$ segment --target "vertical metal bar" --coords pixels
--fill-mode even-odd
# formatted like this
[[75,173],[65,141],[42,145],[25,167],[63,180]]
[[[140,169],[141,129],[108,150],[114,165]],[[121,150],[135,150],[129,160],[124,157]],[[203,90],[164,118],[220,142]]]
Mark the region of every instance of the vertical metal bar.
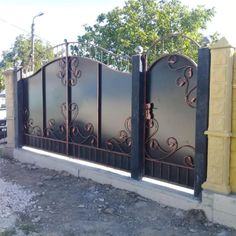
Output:
[[175,167],[177,168],[176,172],[177,178],[177,182],[180,183],[180,167]]
[[20,147],[24,145],[24,113],[24,98],[25,94],[27,94],[25,90],[24,89],[24,82],[22,78],[22,68],[21,70],[16,73],[18,73],[17,78],[19,75],[19,79],[17,82],[17,101],[18,105],[17,110],[18,130],[18,135],[17,144],[16,142],[17,147]]
[[51,139],[50,141],[49,139],[49,143],[48,147],[49,145],[49,150],[52,151]]
[[97,60],[98,59],[97,56],[97,50],[95,46],[94,47],[94,59]]
[[102,95],[101,97],[102,89],[102,64],[99,63],[98,66],[97,84],[97,147],[100,148],[101,146],[101,121],[102,117],[101,113],[102,105]]
[[79,158],[79,148],[76,144],[76,158]]
[[107,57],[107,65],[110,65],[110,54],[108,52]]
[[145,95],[145,87],[146,57],[142,55],[135,55],[132,59],[132,137],[131,160],[131,177],[137,180],[141,179],[144,173],[144,156],[145,150],[144,152],[145,140],[145,119],[144,115]]
[[155,172],[155,165],[154,167],[155,163],[153,161],[149,161],[151,162],[151,176],[154,177],[155,175],[154,176]]
[[101,51],[101,62],[104,63],[103,60],[103,51]]
[[167,179],[170,180],[170,176],[171,168],[169,164],[167,167]]
[[163,168],[163,164],[164,163],[160,162],[160,178],[164,177],[163,176],[163,170],[164,166]]
[[43,102],[42,100],[43,108],[43,131],[42,135],[44,136],[46,129],[47,123],[46,106],[46,90],[45,75],[45,67],[43,67],[42,70],[42,98]]
[[92,149],[90,148],[88,148],[89,154],[88,156],[90,157],[88,158],[91,162],[91,159],[93,161],[92,155],[91,152],[92,154]]
[[75,145],[73,143],[72,148],[72,152],[71,154],[74,158],[75,156]]
[[68,44],[67,40],[65,40],[66,52],[66,83],[65,82],[66,90],[66,115],[65,119],[66,131],[66,155],[69,155],[69,125],[70,107],[69,109],[70,103],[70,89],[69,72],[69,65],[68,48]]
[[88,160],[87,159],[87,158],[85,154],[85,147],[81,147],[82,149],[82,159]]
[[111,159],[113,159],[109,157],[112,157],[112,153],[107,152],[105,157],[106,157],[105,161],[105,165],[108,166],[110,158]]
[[122,169],[123,169],[123,163],[122,159],[123,161],[122,155],[119,155],[118,161],[119,165],[119,168]]
[[189,186],[189,169],[186,169],[186,180],[185,185],[188,186]]
[[196,122],[196,126],[195,149],[195,155],[194,188],[194,196],[199,197],[202,189],[201,187],[202,183],[206,180],[207,160],[207,138],[204,134],[208,127],[208,121],[209,99],[209,92],[210,70],[210,48],[200,48],[198,52],[198,70],[197,79],[198,83],[197,92],[197,99]]

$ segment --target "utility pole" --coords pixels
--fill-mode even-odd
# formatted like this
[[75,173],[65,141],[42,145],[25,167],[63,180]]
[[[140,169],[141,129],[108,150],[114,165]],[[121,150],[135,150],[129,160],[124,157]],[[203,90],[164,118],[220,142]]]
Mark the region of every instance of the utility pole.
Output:
[[35,62],[35,54],[34,56],[35,52],[34,37],[34,28],[35,24],[34,22],[35,18],[43,15],[45,13],[40,12],[40,13],[33,17],[31,28],[31,69],[34,73],[35,65],[34,66]]

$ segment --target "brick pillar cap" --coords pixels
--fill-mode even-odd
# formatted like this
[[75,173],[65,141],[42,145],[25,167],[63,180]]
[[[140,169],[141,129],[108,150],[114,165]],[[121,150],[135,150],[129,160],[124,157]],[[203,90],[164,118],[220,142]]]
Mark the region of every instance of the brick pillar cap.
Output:
[[221,39],[216,42],[216,43],[211,46],[211,49],[227,48],[236,48],[224,37],[221,38]]
[[3,72],[3,75],[7,77],[13,73],[14,69],[15,68],[10,68],[6,70]]

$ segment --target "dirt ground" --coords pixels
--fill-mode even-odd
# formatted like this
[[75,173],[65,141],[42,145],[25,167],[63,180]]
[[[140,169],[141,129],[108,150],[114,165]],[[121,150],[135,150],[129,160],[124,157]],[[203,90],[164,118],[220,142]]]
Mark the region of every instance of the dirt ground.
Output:
[[206,236],[210,235],[223,236],[227,236],[236,235],[236,230],[208,222],[202,212],[194,210],[190,211],[184,211],[165,206],[144,198],[134,193],[117,189],[109,185],[105,185],[99,184],[87,179],[74,177],[65,172],[58,172],[46,169],[42,169],[32,165],[21,163],[1,157],[0,160],[0,236],[10,236],[15,235],[22,236],[26,235],[39,236],[62,236],[91,235],[120,235],[161,236],[196,235]]

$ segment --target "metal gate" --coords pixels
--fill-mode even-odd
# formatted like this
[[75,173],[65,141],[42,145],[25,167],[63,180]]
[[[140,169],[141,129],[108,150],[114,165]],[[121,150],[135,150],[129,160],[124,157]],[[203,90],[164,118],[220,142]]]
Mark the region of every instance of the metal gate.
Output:
[[21,79],[18,83],[21,87],[22,92],[19,96],[19,101],[22,102],[19,108],[19,115],[22,119],[19,125],[21,137],[20,141],[22,145],[28,146],[62,154],[72,157],[81,159],[128,171],[130,170],[130,161],[131,139],[130,135],[131,105],[131,77],[130,73],[114,70],[101,62],[91,58],[69,55],[68,50],[71,44],[65,43],[66,55],[45,65],[31,76]]
[[145,175],[158,178],[192,187],[194,182],[194,175],[195,141],[196,107],[197,72],[196,64],[188,58],[178,54],[167,55],[159,59],[148,69],[146,79],[146,119],[145,123],[146,127],[145,152]]
[[194,195],[198,197],[201,192],[201,184],[206,180],[207,144],[207,140],[203,132],[208,129],[208,112],[209,90],[210,64],[210,50],[207,48],[198,48],[198,65],[189,58],[183,55],[175,53],[163,56],[157,60],[147,69],[147,54],[140,54],[133,57],[132,86],[132,149],[131,176],[136,179],[140,179],[144,176],[163,180],[172,183],[194,189]]
[[[135,55],[132,59],[132,73],[118,71],[116,67],[110,68],[103,63],[104,55],[97,57],[95,46],[87,53],[90,58],[86,58],[79,55],[69,55],[69,43],[65,42],[66,54],[47,64],[31,76],[24,78],[21,70],[18,77],[18,120],[19,134],[18,147],[25,145],[113,167],[131,172],[131,177],[138,180],[145,176],[160,179],[195,189],[195,196],[201,192],[201,185],[206,175],[206,138],[203,133],[207,129],[208,107],[209,60],[209,49],[199,49],[198,68],[192,60],[180,54],[169,54],[158,59],[150,68],[146,70],[146,54]],[[110,56],[105,57],[105,61],[114,60],[124,69],[123,58],[105,50]]]

